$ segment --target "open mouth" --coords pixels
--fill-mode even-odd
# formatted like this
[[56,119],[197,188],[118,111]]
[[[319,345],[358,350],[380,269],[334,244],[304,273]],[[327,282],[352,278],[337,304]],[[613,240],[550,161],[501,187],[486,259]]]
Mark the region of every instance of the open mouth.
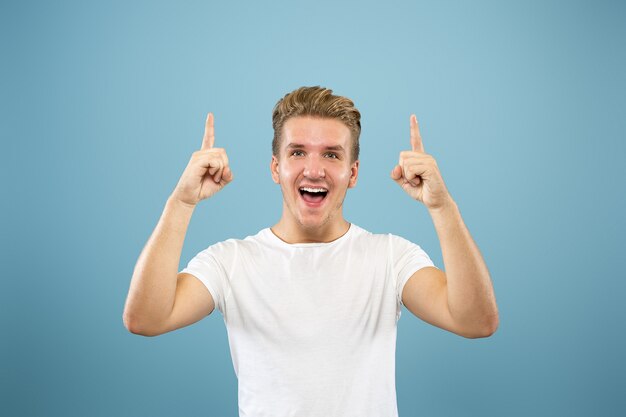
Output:
[[300,187],[299,191],[304,201],[308,203],[313,203],[313,204],[322,202],[328,193],[328,189],[321,187]]

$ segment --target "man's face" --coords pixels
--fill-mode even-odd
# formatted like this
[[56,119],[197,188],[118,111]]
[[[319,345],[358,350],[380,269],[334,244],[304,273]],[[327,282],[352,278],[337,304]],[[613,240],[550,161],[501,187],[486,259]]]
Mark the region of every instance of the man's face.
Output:
[[283,126],[282,137],[278,158],[273,155],[271,165],[272,179],[281,186],[284,201],[283,216],[304,228],[317,228],[343,221],[342,206],[347,189],[356,185],[359,161],[351,162],[351,131],[341,122],[334,119],[305,116],[289,118]]

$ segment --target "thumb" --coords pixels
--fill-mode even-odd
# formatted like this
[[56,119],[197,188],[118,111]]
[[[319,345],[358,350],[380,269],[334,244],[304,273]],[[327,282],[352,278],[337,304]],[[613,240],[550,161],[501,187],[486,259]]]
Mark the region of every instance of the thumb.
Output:
[[223,179],[227,182],[231,182],[233,178],[233,175],[231,170],[229,166],[226,166],[222,175],[222,179]]
[[392,169],[391,174],[391,178],[395,181],[399,183],[402,177],[402,167],[401,169],[400,165],[397,165]]

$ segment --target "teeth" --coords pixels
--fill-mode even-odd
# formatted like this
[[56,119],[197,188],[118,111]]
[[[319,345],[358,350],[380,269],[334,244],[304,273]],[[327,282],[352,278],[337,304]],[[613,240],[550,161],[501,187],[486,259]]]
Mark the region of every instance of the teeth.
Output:
[[323,188],[317,188],[305,187],[301,187],[300,190],[313,193],[325,192],[329,191],[327,189]]

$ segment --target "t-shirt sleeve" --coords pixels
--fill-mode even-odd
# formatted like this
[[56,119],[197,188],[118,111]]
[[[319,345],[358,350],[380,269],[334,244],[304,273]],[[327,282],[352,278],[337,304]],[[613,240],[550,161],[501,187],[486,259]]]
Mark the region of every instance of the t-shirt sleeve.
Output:
[[393,235],[389,235],[396,282],[396,295],[400,304],[402,304],[402,292],[406,283],[413,274],[420,269],[429,266],[435,266],[426,252],[418,245],[398,236]]
[[186,267],[179,272],[183,273],[187,273],[192,275],[199,279],[206,287],[210,293],[218,310],[224,315],[225,301],[230,291],[228,260],[229,259],[227,246],[222,243],[211,246],[200,252],[190,260]]

